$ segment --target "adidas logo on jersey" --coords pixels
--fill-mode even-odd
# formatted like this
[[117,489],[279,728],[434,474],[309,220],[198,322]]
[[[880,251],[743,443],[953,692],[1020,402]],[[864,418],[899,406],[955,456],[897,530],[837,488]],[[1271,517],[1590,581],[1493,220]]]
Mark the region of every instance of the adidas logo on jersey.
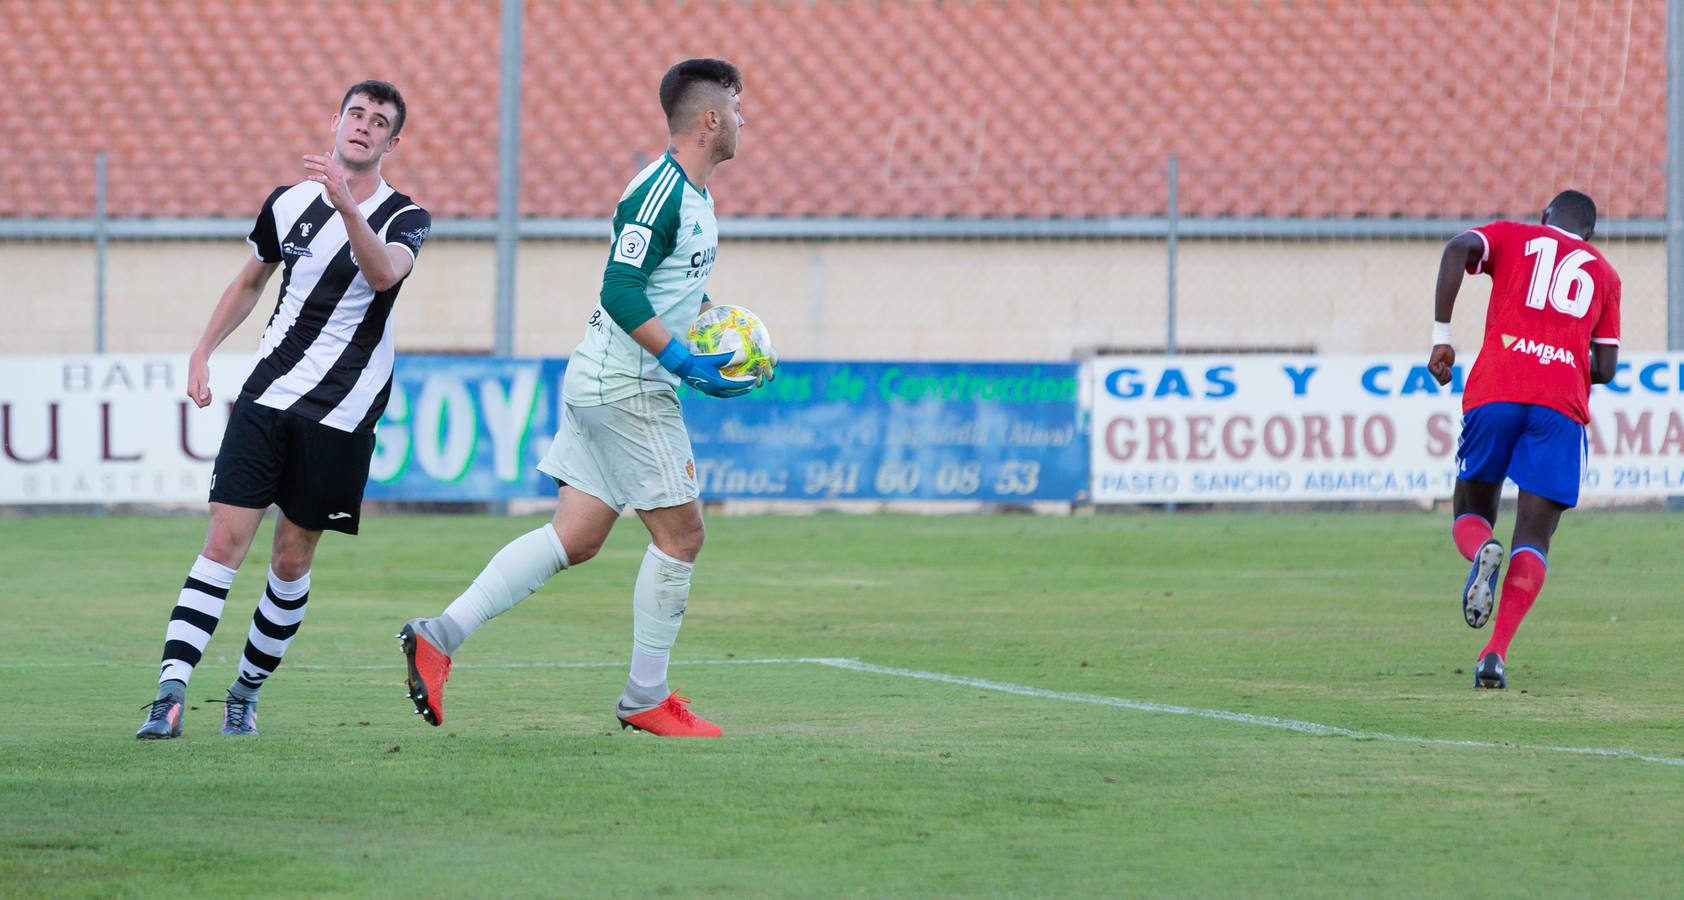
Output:
[[695,222],[693,226],[692,233],[691,231],[692,236],[698,236],[703,234],[703,229],[699,222]]
[[1501,336],[1504,346],[1512,352],[1517,352],[1535,356],[1540,364],[1545,365],[1558,361],[1563,362],[1576,369],[1576,361],[1572,351],[1529,339],[1503,334]]

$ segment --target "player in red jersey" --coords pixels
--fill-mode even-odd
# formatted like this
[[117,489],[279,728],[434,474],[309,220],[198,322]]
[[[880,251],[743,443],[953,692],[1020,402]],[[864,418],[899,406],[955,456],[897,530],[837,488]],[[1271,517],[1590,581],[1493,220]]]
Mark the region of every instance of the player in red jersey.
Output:
[[1429,368],[1440,385],[1448,383],[1455,360],[1448,323],[1465,274],[1489,273],[1493,281],[1482,346],[1465,385],[1452,534],[1456,547],[1472,564],[1462,594],[1463,615],[1469,627],[1482,628],[1494,607],[1504,547],[1491,535],[1505,476],[1520,488],[1509,566],[1491,638],[1478,655],[1475,688],[1506,688],[1504,669],[1510,642],[1545,582],[1549,544],[1562,512],[1577,503],[1583,461],[1590,385],[1609,382],[1615,373],[1620,333],[1620,277],[1590,242],[1597,216],[1592,199],[1571,189],[1554,197],[1538,225],[1499,221],[1463,232],[1446,244],[1437,281],[1434,333]]

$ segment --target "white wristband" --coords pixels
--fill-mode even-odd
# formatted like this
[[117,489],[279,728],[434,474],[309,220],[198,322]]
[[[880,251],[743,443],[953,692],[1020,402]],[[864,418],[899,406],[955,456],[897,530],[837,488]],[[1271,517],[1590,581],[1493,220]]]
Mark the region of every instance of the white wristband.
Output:
[[1441,345],[1449,345],[1452,343],[1451,336],[1451,325],[1447,322],[1440,322],[1436,321],[1433,323],[1432,338],[1432,342],[1433,346]]

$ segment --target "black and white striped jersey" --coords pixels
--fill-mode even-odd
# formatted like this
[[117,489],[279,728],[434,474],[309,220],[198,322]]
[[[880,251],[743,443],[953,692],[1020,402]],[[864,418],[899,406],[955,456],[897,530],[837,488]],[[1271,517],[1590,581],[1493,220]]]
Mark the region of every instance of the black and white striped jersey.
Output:
[[[391,311],[402,282],[377,293],[363,277],[353,255],[344,223],[318,183],[308,181],[275,189],[266,200],[248,240],[260,261],[284,265],[280,294],[260,344],[256,363],[239,396],[348,432],[372,432],[389,398],[394,356]],[[415,257],[430,231],[431,215],[382,180],[376,192],[358,208],[382,243],[399,245]]]

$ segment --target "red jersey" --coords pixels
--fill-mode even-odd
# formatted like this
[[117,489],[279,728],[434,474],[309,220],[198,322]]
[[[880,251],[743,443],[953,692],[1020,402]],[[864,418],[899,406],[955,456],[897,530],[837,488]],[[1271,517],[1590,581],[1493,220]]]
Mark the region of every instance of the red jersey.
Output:
[[1619,345],[1621,282],[1613,268],[1591,244],[1556,226],[1499,221],[1470,230],[1484,241],[1483,258],[1468,269],[1470,274],[1489,273],[1493,281],[1482,346],[1465,385],[1463,411],[1494,402],[1512,402],[1548,406],[1583,424],[1589,422],[1590,344]]

